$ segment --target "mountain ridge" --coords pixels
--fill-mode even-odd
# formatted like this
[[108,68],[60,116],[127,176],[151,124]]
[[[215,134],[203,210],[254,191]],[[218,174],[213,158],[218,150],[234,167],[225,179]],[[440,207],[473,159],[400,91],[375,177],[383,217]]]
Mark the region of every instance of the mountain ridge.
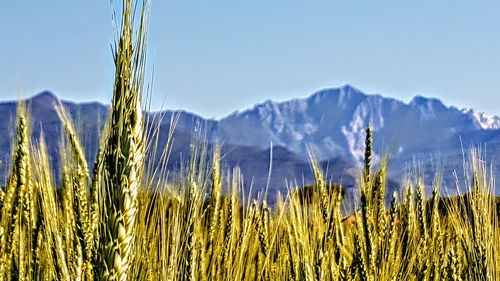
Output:
[[[395,180],[402,177],[407,163],[412,161],[416,155],[424,159],[424,165],[432,166],[428,154],[443,156],[444,170],[457,169],[462,162],[460,155],[462,148],[483,145],[491,147],[493,151],[500,151],[500,118],[470,109],[461,109],[446,105],[438,99],[416,96],[408,103],[392,98],[386,98],[379,94],[366,94],[349,84],[341,87],[322,89],[305,98],[297,98],[282,102],[266,101],[240,112],[236,111],[219,119],[208,119],[187,111],[179,110],[169,110],[146,113],[153,120],[161,120],[159,131],[161,136],[159,146],[163,145],[173,122],[176,121],[172,168],[181,160],[176,155],[189,155],[192,138],[203,131],[203,135],[210,143],[216,139],[223,143],[225,152],[232,153],[225,163],[227,167],[242,166],[245,174],[252,178],[264,179],[256,182],[260,189],[266,183],[268,163],[261,165],[270,159],[267,155],[269,147],[276,147],[279,152],[273,160],[276,165],[272,181],[277,190],[284,190],[286,186],[285,178],[289,179],[294,174],[298,180],[304,175],[299,172],[306,172],[307,182],[313,179],[309,172],[308,153],[310,148],[319,161],[325,165],[331,162],[338,163],[337,168],[329,177],[335,179],[348,178],[349,185],[354,185],[356,176],[347,171],[360,166],[364,151],[364,129],[370,123],[374,131],[374,159],[376,163],[385,154],[391,158],[391,175]],[[59,98],[51,91],[44,91],[25,100],[33,118],[33,135],[35,140],[39,138],[42,129],[51,137],[48,144],[52,158],[56,160],[62,128],[53,108]],[[98,102],[88,102],[82,103],[62,101],[79,126],[84,144],[88,149],[88,160],[91,164],[98,144],[98,136],[110,107]],[[17,101],[0,102],[0,129],[9,131],[12,135]],[[4,138],[0,143],[0,154],[10,156],[10,138]],[[493,154],[492,161],[499,161],[497,154]],[[55,169],[61,164],[54,160]],[[6,176],[0,172],[0,181]],[[243,156],[256,162],[246,161]]]
[[[368,94],[349,84],[344,85],[339,87],[326,87],[314,92],[310,95],[303,98],[292,98],[282,101],[277,101],[270,99],[265,100],[264,102],[256,103],[252,106],[242,110],[236,110],[228,114],[218,118],[210,117],[204,117],[194,112],[182,109],[153,110],[151,113],[159,113],[167,111],[178,112],[193,114],[203,119],[213,121],[220,121],[229,117],[241,114],[263,105],[270,104],[274,105],[294,102],[298,102],[311,99],[317,96],[327,95],[332,91],[339,90],[346,91],[346,88],[356,92],[356,94],[366,97],[373,97],[395,102],[410,106],[413,104],[420,104],[430,102],[439,104],[449,109],[454,109],[466,113],[473,113],[489,117],[496,120],[494,126],[486,126],[482,129],[500,129],[500,124],[496,123],[500,121],[500,116],[495,114],[491,114],[483,111],[479,111],[469,107],[460,108],[453,105],[447,105],[439,98],[425,96],[420,94],[415,95],[408,103],[404,101],[396,98],[384,96],[378,93],[370,93]],[[27,98],[24,100],[29,100],[45,98],[52,100],[61,100],[66,103],[81,104],[94,104],[108,107],[108,104],[96,101],[90,101],[80,102],[71,100],[61,99],[51,90],[46,89]],[[15,103],[18,101],[12,100],[0,101],[0,105],[11,103]]]

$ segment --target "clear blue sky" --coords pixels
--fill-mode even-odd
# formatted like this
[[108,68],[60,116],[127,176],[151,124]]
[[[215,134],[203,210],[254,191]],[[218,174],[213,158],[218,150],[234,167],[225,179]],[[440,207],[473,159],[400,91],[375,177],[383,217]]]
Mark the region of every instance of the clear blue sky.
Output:
[[[500,1],[427,0],[413,1],[343,1],[255,0],[251,1],[217,0],[187,0],[177,1],[153,0],[149,47],[149,61],[155,66],[153,108],[158,109],[164,100],[167,108],[182,108],[209,117],[220,117],[238,109],[244,109],[267,99],[280,100],[306,96],[321,88],[338,86],[348,83],[368,93],[378,93],[408,101],[416,94],[438,97],[448,104],[460,107],[471,107],[500,116]],[[113,67],[110,46],[113,34],[110,2],[105,0],[61,0],[39,1],[16,0],[0,3],[0,100],[15,99],[18,91],[26,97],[44,89],[51,89],[62,98],[79,101],[99,100],[107,103],[111,98]]]

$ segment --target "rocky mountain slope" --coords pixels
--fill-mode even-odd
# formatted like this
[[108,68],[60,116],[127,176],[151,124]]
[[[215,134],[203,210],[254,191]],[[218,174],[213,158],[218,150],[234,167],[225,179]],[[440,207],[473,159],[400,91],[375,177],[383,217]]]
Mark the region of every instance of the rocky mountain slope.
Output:
[[[280,102],[267,101],[242,112],[236,112],[219,120],[208,120],[191,113],[180,111],[167,111],[148,114],[150,124],[159,124],[158,148],[164,146],[173,124],[175,124],[174,139],[169,165],[172,170],[179,168],[189,157],[191,143],[194,135],[203,136],[211,144],[215,139],[223,144],[225,168],[241,167],[248,186],[253,183],[253,190],[261,190],[266,186],[271,153],[273,166],[270,187],[273,191],[285,191],[290,182],[306,183],[312,180],[308,158],[308,149],[312,150],[316,157],[329,172],[328,176],[333,180],[349,186],[354,185],[357,167],[362,160],[364,147],[364,129],[370,122],[374,131],[374,147],[377,161],[383,155],[389,155],[391,176],[395,187],[403,174],[416,162],[430,182],[437,167],[442,171],[447,185],[453,185],[452,171],[458,170],[459,175],[462,165],[462,150],[481,145],[487,152],[488,158],[494,165],[500,161],[500,118],[475,111],[447,106],[437,99],[418,96],[408,103],[376,95],[368,95],[351,86],[347,85],[339,88],[321,90],[306,98]],[[58,97],[49,92],[43,92],[27,100],[27,104],[31,111],[33,136],[36,141],[43,133],[46,138],[55,170],[59,167],[58,147],[62,139],[62,128],[54,109]],[[107,114],[107,106],[97,103],[78,103],[63,102],[70,112],[79,128],[88,154],[88,159],[91,163],[97,147],[99,133]],[[0,102],[0,131],[5,132],[0,141],[0,153],[3,165],[0,171],[0,180],[4,182],[7,171],[15,119],[16,102]]]

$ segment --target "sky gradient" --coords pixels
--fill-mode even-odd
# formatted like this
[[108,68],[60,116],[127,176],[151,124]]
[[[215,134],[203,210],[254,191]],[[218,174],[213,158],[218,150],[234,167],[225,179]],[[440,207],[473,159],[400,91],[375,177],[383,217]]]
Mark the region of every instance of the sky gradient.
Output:
[[[459,107],[470,107],[492,114],[500,115],[500,1],[466,1],[462,0],[430,1],[319,1],[277,0],[270,1],[196,0],[168,1],[152,0],[148,59],[150,73],[154,65],[153,109],[168,108],[181,108],[208,117],[220,117],[268,99],[279,101],[307,96],[320,89],[350,84],[367,93],[377,93],[407,101],[416,95],[437,97],[447,104]],[[0,30],[2,37],[0,48],[0,100],[14,99],[19,95],[30,96],[47,88],[62,98],[75,101],[97,100],[109,104],[113,81],[113,64],[110,47],[113,37],[110,2],[101,0],[75,1],[71,0],[32,1],[19,0],[1,3]]]

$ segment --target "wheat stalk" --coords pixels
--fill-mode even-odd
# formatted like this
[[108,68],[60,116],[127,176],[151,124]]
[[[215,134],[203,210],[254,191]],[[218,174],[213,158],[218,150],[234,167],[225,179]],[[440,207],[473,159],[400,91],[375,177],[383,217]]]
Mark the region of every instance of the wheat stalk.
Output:
[[149,5],[149,1],[142,1],[140,17],[136,40],[134,43],[134,21],[136,1],[128,0],[122,0],[122,6],[121,33],[115,49],[115,61],[116,71],[111,113],[109,132],[103,156],[103,178],[105,189],[106,206],[110,208],[104,211],[103,223],[104,227],[101,232],[102,258],[102,268],[98,269],[99,279],[126,281],[131,270],[134,250],[137,207],[137,197],[142,176],[145,152],[143,144],[143,120],[141,106],[142,92],[144,76],[146,37],[147,36],[146,27]]

